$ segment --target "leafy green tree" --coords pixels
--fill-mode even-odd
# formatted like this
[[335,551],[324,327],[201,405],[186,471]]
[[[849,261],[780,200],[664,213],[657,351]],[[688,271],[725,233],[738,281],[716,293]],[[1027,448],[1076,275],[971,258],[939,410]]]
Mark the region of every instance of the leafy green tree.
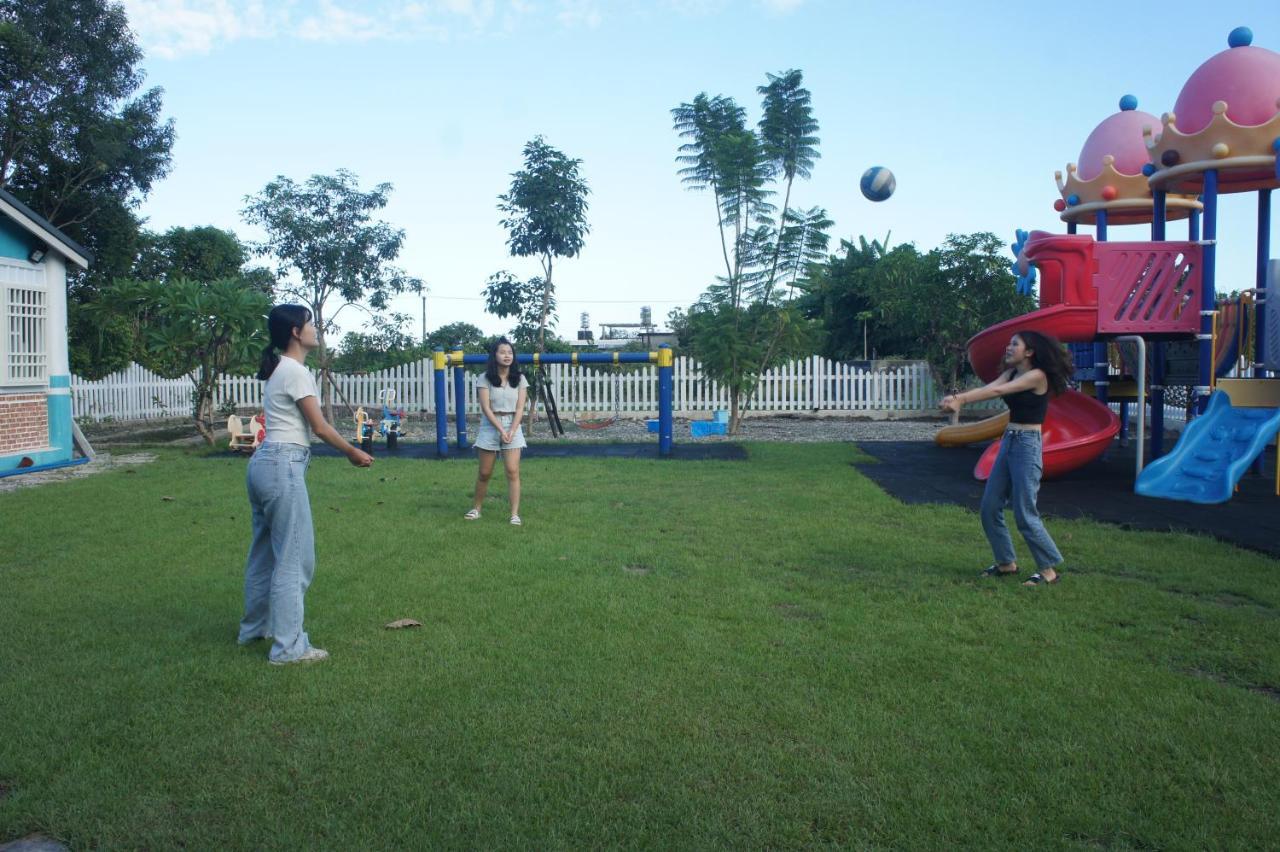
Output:
[[481,329],[474,325],[466,322],[455,322],[441,326],[427,335],[425,343],[426,352],[433,351],[437,345],[449,351],[459,344],[465,352],[473,353],[484,350],[489,338]]
[[[674,128],[681,139],[677,157],[680,179],[692,190],[710,190],[714,201],[725,273],[690,310],[680,336],[710,374],[730,390],[730,433],[735,432],[757,386],[759,375],[792,352],[796,341],[813,337],[803,315],[783,300],[784,291],[806,286],[810,269],[826,257],[831,221],[820,206],[797,211],[790,206],[795,178],[808,178],[818,154],[817,122],[800,71],[792,70],[768,76],[769,84],[758,88],[764,113],[757,131],[747,127],[745,111],[730,98],[702,93],[672,110]],[[781,180],[784,198],[780,210],[769,201]]]
[[192,415],[196,428],[210,446],[214,443],[213,400],[220,374],[243,371],[255,366],[267,341],[263,316],[271,309],[271,296],[239,278],[226,278],[205,282],[182,278],[142,281],[122,278],[102,290],[101,297],[89,306],[89,312],[131,318],[134,345],[132,358],[165,378],[193,378]]
[[210,281],[226,278],[243,277],[256,283],[264,284],[269,292],[273,280],[265,269],[247,267],[251,253],[233,232],[210,226],[174,227],[161,234],[143,230],[140,235],[138,257],[131,277],[141,280],[166,280],[170,278],[185,278],[203,281]]
[[506,270],[491,275],[483,290],[487,312],[504,319],[514,319],[515,323],[510,332],[510,338],[519,348],[546,351],[546,328],[554,329],[558,320],[554,290],[547,287],[541,276],[523,280]]
[[94,262],[88,273],[73,273],[68,285],[72,367],[80,375],[98,376],[125,364],[131,341],[119,337],[128,330],[119,324],[98,325],[79,309],[95,299],[99,289],[115,278],[131,275],[140,226],[135,208],[169,169],[174,133],[173,121],[162,119],[162,91],[158,88],[142,89],[141,52],[130,30],[123,6],[106,0],[0,0],[0,185],[94,253]]
[[[326,418],[332,420],[332,368],[327,336],[337,315],[346,307],[356,305],[370,313],[384,311],[395,294],[422,291],[423,282],[393,265],[403,246],[404,231],[372,218],[373,213],[385,207],[393,185],[383,182],[367,193],[360,189],[357,176],[344,169],[333,175],[314,175],[301,185],[282,175],[266,185],[258,195],[246,197],[245,220],[266,230],[267,240],[251,246],[256,253],[274,258],[282,294],[311,308],[318,334],[318,365],[322,375],[322,399]],[[359,304],[367,300],[369,309]]]
[[[533,313],[530,302],[537,305],[536,344],[539,351],[545,351],[547,323],[554,314],[554,259],[578,256],[589,232],[586,216],[589,188],[579,169],[582,161],[570,158],[538,136],[524,146],[524,169],[513,174],[509,191],[500,197],[499,210],[508,215],[500,222],[508,231],[508,246],[512,257],[538,257],[543,274],[519,287],[494,280],[510,273],[499,273],[492,278],[486,292],[496,286],[505,288],[497,301],[505,312],[498,316],[521,316],[520,334],[526,334]],[[517,309],[511,300],[517,298],[524,300]],[[534,292],[535,282],[540,291]]]
[[924,254],[911,245],[901,245],[888,252],[882,243],[861,238],[859,247],[843,241],[844,256],[833,256],[814,277],[812,284],[798,303],[807,316],[821,324],[826,332],[824,354],[837,359],[859,357],[868,343],[875,351],[928,360],[948,388],[957,386],[967,367],[966,343],[971,336],[988,326],[1034,309],[1034,298],[1018,294],[1001,239],[990,233],[949,236],[942,245]]

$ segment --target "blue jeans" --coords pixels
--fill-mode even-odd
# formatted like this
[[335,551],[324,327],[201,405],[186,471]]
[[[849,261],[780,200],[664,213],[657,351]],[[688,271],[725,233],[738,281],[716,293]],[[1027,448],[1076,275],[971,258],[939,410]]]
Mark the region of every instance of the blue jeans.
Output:
[[247,487],[251,510],[253,536],[246,563],[244,585],[245,609],[239,630],[239,642],[244,644],[267,635],[274,637],[269,659],[280,662],[297,659],[311,647],[303,629],[304,595],[313,578],[315,564],[313,522],[305,478],[311,451],[302,445],[266,441],[255,451],[248,464]]
[[986,485],[980,511],[983,528],[998,564],[1015,563],[1014,546],[1004,518],[1005,505],[1011,506],[1017,526],[1030,549],[1038,569],[1054,568],[1064,560],[1040,518],[1036,503],[1043,469],[1041,433],[1037,431],[1008,429],[1003,435],[999,452]]

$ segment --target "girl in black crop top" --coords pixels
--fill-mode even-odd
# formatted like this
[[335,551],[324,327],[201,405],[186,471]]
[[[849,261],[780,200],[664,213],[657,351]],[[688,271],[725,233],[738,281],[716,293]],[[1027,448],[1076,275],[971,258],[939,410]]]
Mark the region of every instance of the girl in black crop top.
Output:
[[989,578],[1018,574],[1014,546],[1004,520],[1004,508],[1011,505],[1018,525],[1039,569],[1023,584],[1029,586],[1057,583],[1062,557],[1040,518],[1036,504],[1042,469],[1041,431],[1051,397],[1066,390],[1073,366],[1063,346],[1054,338],[1032,331],[1021,331],[1013,335],[1005,350],[1004,369],[997,378],[983,387],[944,397],[941,408],[958,413],[965,403],[1002,397],[1009,409],[1010,421],[985,488],[981,509],[982,524],[996,561],[981,573]]

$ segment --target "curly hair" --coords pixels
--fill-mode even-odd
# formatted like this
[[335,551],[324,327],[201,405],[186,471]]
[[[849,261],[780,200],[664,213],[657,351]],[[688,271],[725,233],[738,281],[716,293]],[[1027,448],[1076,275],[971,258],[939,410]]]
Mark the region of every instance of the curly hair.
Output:
[[1053,337],[1033,330],[1025,330],[1014,333],[1031,352],[1031,365],[1045,372],[1050,390],[1056,397],[1068,389],[1070,379],[1074,371],[1074,364],[1070,355],[1062,343]]

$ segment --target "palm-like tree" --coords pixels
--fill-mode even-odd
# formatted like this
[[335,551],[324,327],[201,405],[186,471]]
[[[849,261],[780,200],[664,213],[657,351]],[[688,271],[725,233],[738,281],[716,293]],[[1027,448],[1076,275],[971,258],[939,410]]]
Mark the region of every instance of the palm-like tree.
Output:
[[778,221],[778,236],[769,272],[765,279],[764,300],[768,300],[772,293],[784,247],[784,239],[789,221],[788,211],[792,186],[796,176],[809,179],[815,160],[821,157],[817,150],[819,125],[813,115],[810,92],[803,85],[803,73],[795,68],[777,75],[767,74],[769,83],[756,89],[763,99],[763,115],[757,128],[763,152],[773,176],[781,175],[785,183],[784,198]]

